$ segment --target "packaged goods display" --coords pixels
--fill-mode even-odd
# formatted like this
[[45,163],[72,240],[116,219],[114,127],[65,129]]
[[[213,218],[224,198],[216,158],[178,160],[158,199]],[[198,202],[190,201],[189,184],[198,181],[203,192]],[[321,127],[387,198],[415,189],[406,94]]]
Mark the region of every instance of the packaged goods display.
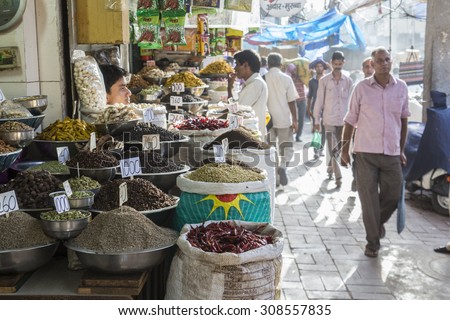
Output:
[[106,104],[106,91],[102,74],[95,59],[89,55],[75,59],[73,73],[77,92],[82,104],[82,109],[85,109],[93,111],[100,111]]

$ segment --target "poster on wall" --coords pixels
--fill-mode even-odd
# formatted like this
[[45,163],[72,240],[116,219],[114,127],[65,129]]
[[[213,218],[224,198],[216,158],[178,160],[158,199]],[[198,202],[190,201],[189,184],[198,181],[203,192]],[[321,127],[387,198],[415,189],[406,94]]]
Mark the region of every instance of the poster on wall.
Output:
[[218,8],[220,8],[220,0],[193,0],[193,6],[200,7]]
[[252,12],[252,0],[225,0],[224,7],[225,9],[230,10],[240,11],[247,12]]

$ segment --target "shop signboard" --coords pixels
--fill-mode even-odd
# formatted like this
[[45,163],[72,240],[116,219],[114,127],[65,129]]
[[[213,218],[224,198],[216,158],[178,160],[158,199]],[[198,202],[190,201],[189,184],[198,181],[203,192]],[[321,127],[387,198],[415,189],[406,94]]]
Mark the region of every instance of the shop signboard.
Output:
[[261,9],[267,14],[274,17],[289,17],[297,14],[302,11],[305,6],[306,0],[260,0],[260,5]]

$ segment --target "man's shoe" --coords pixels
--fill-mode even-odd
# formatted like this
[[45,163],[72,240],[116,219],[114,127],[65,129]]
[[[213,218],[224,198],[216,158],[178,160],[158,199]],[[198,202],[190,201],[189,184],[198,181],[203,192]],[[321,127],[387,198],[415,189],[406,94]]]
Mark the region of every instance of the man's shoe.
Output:
[[333,180],[333,173],[328,173],[328,180]]
[[448,247],[444,246],[443,247],[439,247],[434,249],[435,252],[440,253],[450,254],[450,250],[446,248]]
[[356,192],[357,190],[356,180],[354,178],[352,181],[351,187],[351,191]]
[[283,186],[287,185],[288,183],[288,179],[287,175],[286,168],[278,168],[277,172],[278,172],[280,184]]
[[342,184],[342,178],[337,178],[335,182],[337,188],[340,188]]
[[364,254],[365,255],[368,257],[375,258],[378,256],[378,250],[373,249],[366,247]]
[[301,142],[303,141],[299,138],[296,138],[296,142]]

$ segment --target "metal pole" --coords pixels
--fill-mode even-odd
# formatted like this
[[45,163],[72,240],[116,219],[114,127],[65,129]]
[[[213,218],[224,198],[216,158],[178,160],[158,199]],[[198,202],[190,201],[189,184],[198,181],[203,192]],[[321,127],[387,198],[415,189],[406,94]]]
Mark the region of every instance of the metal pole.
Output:
[[392,48],[392,11],[391,0],[389,0],[389,52],[391,52]]

